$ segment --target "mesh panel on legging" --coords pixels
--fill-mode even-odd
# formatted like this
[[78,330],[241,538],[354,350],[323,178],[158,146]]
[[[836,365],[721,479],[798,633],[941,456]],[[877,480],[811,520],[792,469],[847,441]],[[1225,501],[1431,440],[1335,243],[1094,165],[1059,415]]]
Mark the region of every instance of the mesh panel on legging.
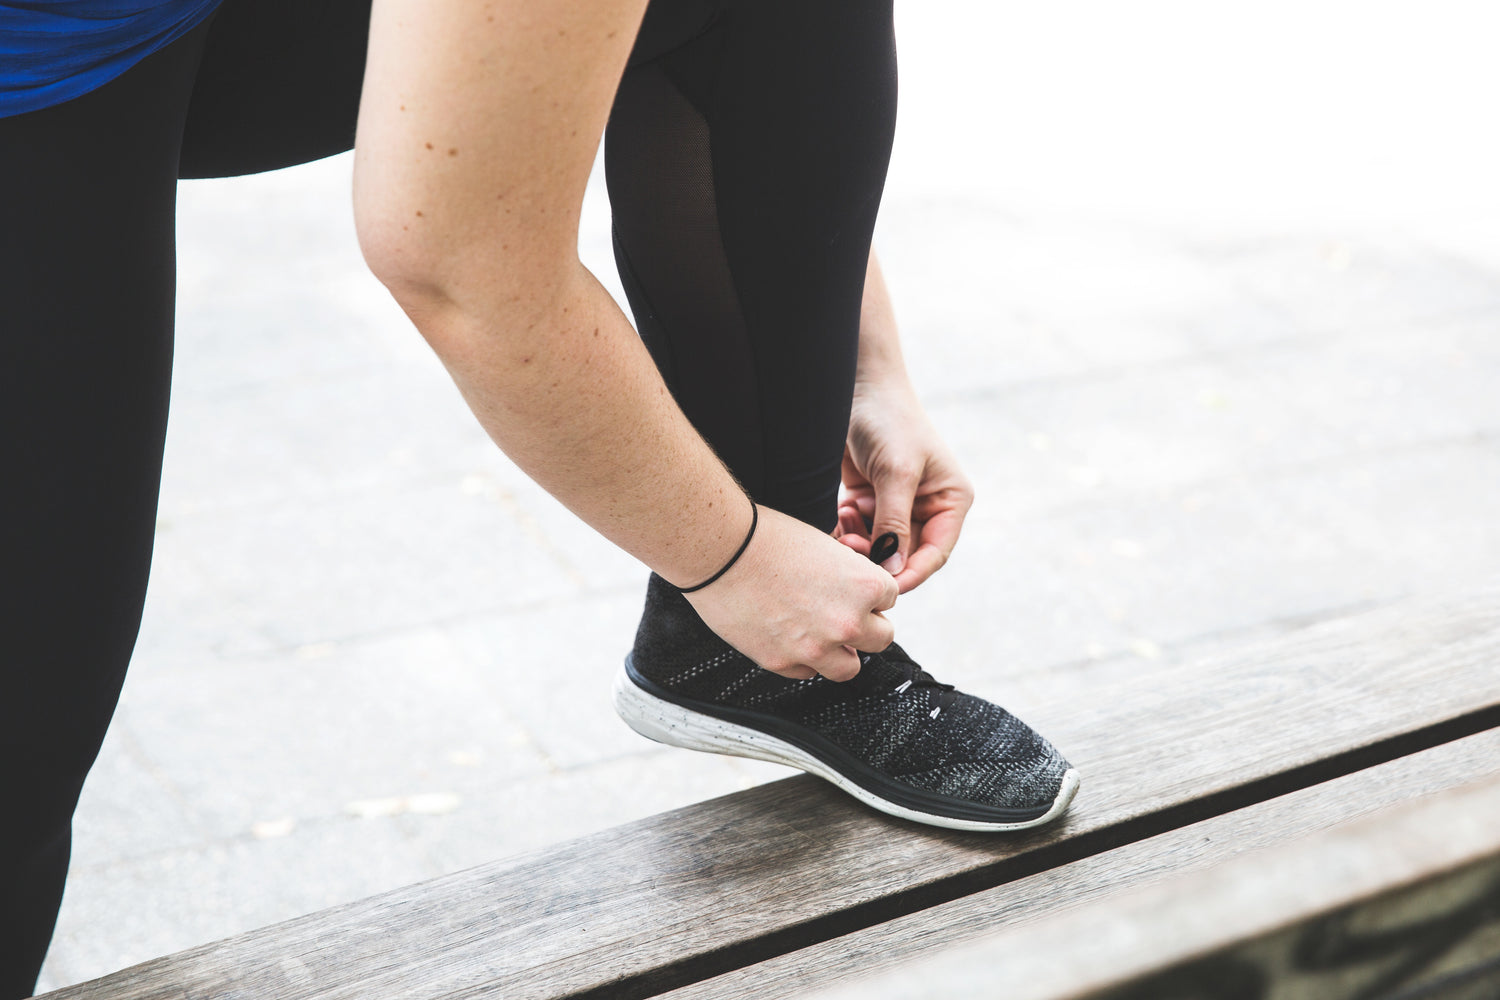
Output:
[[895,103],[894,45],[888,6],[865,3],[758,2],[729,5],[686,43],[661,51],[655,10],[648,11],[632,61],[620,85],[606,138],[606,160],[618,262],[637,325],[685,413],[756,499],[828,531],[834,525],[840,463],[853,388],[860,303],[869,246],[893,138]]

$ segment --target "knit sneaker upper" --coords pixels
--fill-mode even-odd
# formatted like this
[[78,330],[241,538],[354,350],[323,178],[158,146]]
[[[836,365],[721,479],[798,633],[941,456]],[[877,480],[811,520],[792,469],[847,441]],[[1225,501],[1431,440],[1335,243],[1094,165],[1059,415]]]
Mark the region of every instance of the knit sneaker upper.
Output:
[[1020,810],[1050,806],[1070,765],[1049,743],[1005,709],[937,682],[894,644],[881,653],[861,653],[861,671],[852,681],[792,680],[763,669],[711,632],[680,592],[653,575],[632,656],[632,669],[675,700],[705,712],[744,722],[752,712],[782,735],[815,734],[886,778],[919,789],[986,806]]

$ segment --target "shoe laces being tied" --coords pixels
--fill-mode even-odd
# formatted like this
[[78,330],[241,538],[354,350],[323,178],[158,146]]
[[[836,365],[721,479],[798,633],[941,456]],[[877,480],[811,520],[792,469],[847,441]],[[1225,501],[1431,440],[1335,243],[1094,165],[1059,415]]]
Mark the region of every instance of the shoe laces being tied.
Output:
[[[929,714],[935,719],[959,698],[954,685],[939,682],[906,654],[900,646],[893,642],[887,648],[879,653],[859,653],[862,669],[875,657],[890,663],[900,671],[901,680],[894,688],[892,693],[898,697],[915,688],[933,689],[936,705]],[[876,538],[868,557],[878,565],[895,552],[899,542],[893,533]]]
[[890,692],[897,697],[915,689],[928,689],[934,692],[935,707],[931,717],[936,718],[940,711],[949,707],[961,696],[955,691],[955,685],[940,682],[913,660],[900,646],[893,642],[883,651],[875,654],[860,653],[862,667],[877,657],[897,669],[901,679]]

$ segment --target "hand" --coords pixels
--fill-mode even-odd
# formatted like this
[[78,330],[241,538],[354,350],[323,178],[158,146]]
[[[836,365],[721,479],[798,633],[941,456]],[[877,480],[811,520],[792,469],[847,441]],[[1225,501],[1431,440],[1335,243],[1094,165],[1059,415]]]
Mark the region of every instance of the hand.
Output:
[[890,574],[815,528],[769,508],[761,506],[757,530],[744,554],[717,582],[685,596],[712,631],[764,668],[793,679],[807,679],[819,674],[836,681],[848,680],[859,672],[860,664],[856,650],[881,651],[891,643],[895,630],[881,613],[894,605],[899,588]]
[[973,487],[927,417],[910,386],[901,380],[874,385],[862,383],[856,390],[843,463],[843,492],[835,537],[855,551],[868,556],[874,540],[889,532],[897,536],[899,549],[882,564],[894,577],[902,594],[914,589],[945,564],[955,546],[965,517],[973,502]]

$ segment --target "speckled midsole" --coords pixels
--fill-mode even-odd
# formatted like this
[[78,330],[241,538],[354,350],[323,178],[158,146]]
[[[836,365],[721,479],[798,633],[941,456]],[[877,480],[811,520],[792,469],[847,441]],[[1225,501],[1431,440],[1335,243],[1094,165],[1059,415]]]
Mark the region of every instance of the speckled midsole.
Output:
[[654,741],[683,748],[763,760],[796,768],[824,778],[878,811],[922,823],[967,831],[1004,831],[1028,829],[1048,823],[1066,810],[1081,782],[1076,769],[1065,771],[1056,797],[1050,806],[1026,811],[989,807],[898,784],[857,761],[840,748],[806,730],[791,734],[792,724],[772,717],[717,705],[710,706],[675,697],[636,672],[629,657],[614,682],[614,702],[617,713],[633,730]]

